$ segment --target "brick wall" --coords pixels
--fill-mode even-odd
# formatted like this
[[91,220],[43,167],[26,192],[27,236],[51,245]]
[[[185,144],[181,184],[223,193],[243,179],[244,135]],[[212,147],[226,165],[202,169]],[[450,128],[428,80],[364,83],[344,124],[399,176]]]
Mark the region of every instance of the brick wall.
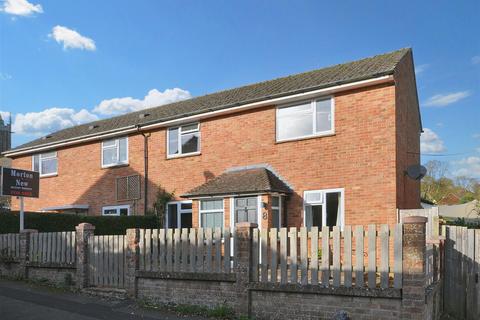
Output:
[[[395,154],[405,148],[395,145],[406,132],[396,130],[396,118],[403,117],[404,109],[394,105],[404,103],[393,84],[385,84],[335,94],[335,135],[281,143],[275,142],[275,106],[269,107],[208,119],[201,122],[201,155],[171,159],[166,159],[166,129],[153,130],[149,139],[149,207],[153,201],[158,185],[178,196],[229,168],[257,164],[268,164],[295,189],[287,204],[287,218],[289,226],[301,226],[303,222],[302,196],[305,190],[320,189],[345,188],[345,224],[396,223],[396,208],[407,206],[398,193],[404,190],[403,179],[399,174],[404,166],[403,158]],[[101,215],[101,206],[125,203],[115,201],[115,177],[133,174],[143,174],[143,136],[132,134],[129,138],[129,165],[125,167],[101,169],[101,143],[95,142],[58,150],[58,176],[40,179],[40,199],[25,199],[26,210],[39,210],[46,207],[70,204],[90,204],[89,215]],[[31,169],[31,156],[14,158],[13,167]],[[140,215],[143,211],[143,199],[132,204]],[[420,205],[415,198],[407,205],[412,207]],[[417,185],[409,185],[405,190],[415,189]],[[14,200],[13,207],[18,209],[18,201]]]
[[420,181],[413,180],[404,174],[407,167],[411,165],[420,164],[420,134],[421,128],[420,117],[412,53],[411,52],[400,61],[395,73],[396,88],[395,92],[396,110],[396,143],[397,147],[396,152],[397,184],[397,207],[400,209],[413,209],[420,208]]
[[235,301],[235,293],[233,290],[233,283],[229,282],[215,281],[197,281],[174,279],[160,279],[138,278],[138,298],[153,302],[159,304],[172,304],[195,305],[205,306],[213,308],[220,305],[226,305],[232,307]]

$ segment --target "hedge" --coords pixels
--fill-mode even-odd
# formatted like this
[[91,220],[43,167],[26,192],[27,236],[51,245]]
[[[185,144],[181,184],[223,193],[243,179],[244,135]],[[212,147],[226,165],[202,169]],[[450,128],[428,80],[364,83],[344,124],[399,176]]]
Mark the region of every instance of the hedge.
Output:
[[[102,235],[125,234],[127,228],[144,228],[151,229],[160,227],[158,217],[153,215],[141,216],[118,216],[114,217],[98,216],[84,216],[64,214],[29,212],[25,212],[25,229],[35,229],[41,232],[75,231],[75,226],[83,222],[88,222],[95,226],[95,234]],[[17,212],[0,213],[0,233],[19,233],[19,213]]]

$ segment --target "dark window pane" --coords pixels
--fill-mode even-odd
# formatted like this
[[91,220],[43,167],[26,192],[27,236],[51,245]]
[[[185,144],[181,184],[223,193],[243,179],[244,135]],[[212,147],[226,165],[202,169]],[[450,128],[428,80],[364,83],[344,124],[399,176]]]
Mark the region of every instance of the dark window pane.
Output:
[[312,213],[312,226],[321,227],[322,227],[322,206],[313,206],[311,207]]
[[168,228],[177,228],[177,204],[169,204],[168,207]]
[[181,139],[182,147],[182,153],[189,153],[196,152],[199,150],[198,145],[199,137],[199,133],[197,132],[198,133],[194,133],[182,135]]
[[182,203],[181,206],[181,210],[191,210],[192,208],[192,203]]
[[182,213],[181,216],[181,228],[192,228],[192,214],[191,212],[189,213]]
[[127,216],[128,214],[128,208],[121,208],[120,211],[120,215],[123,216]]
[[278,209],[274,209],[273,211],[272,209],[272,215],[273,227],[276,228],[280,228],[279,217],[279,211]]
[[327,204],[326,210],[326,214],[327,226],[331,227],[335,226],[340,225],[337,221],[337,220],[339,216],[339,203],[340,193],[327,193],[326,196],[326,206]]

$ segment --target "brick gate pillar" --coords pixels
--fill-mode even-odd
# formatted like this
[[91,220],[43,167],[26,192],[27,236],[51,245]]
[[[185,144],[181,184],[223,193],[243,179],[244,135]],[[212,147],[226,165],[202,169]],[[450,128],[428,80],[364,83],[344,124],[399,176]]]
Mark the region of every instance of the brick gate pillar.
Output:
[[20,249],[19,247],[20,276],[24,278],[28,278],[28,269],[27,265],[30,260],[29,254],[30,250],[30,242],[31,234],[33,233],[37,233],[38,231],[34,229],[25,229],[20,231]]
[[86,223],[80,223],[76,228],[76,283],[77,287],[81,289],[89,286],[89,282],[89,242],[93,238],[95,228],[92,224]]
[[252,230],[258,227],[257,224],[248,222],[236,223],[236,238],[234,244],[234,255],[236,259],[234,266],[234,271],[236,275],[236,281],[235,285],[236,297],[235,311],[237,315],[251,316],[251,301],[250,292],[248,287],[251,280],[252,260]]
[[402,319],[425,319],[426,313],[425,295],[426,283],[425,267],[426,245],[426,227],[427,217],[412,216],[410,217],[405,217],[403,223],[403,275],[402,298]]
[[125,284],[127,295],[131,298],[136,298],[137,294],[137,285],[136,272],[139,268],[139,251],[140,229],[126,229],[126,243],[127,241],[126,250],[126,261],[125,280]]

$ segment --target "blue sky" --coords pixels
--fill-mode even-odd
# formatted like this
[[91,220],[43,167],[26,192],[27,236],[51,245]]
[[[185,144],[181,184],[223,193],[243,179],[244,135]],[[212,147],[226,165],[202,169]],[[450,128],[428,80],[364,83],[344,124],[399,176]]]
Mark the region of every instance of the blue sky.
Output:
[[106,0],[96,1],[0,0],[0,111],[14,113],[14,146],[63,127],[144,107],[176,100],[357,59],[405,47],[413,47],[417,72],[417,82],[424,128],[428,129],[423,136],[423,153],[436,156],[422,155],[422,161],[436,159],[450,162],[450,173],[480,177],[480,1],[402,1],[401,5],[396,1],[149,1]]

